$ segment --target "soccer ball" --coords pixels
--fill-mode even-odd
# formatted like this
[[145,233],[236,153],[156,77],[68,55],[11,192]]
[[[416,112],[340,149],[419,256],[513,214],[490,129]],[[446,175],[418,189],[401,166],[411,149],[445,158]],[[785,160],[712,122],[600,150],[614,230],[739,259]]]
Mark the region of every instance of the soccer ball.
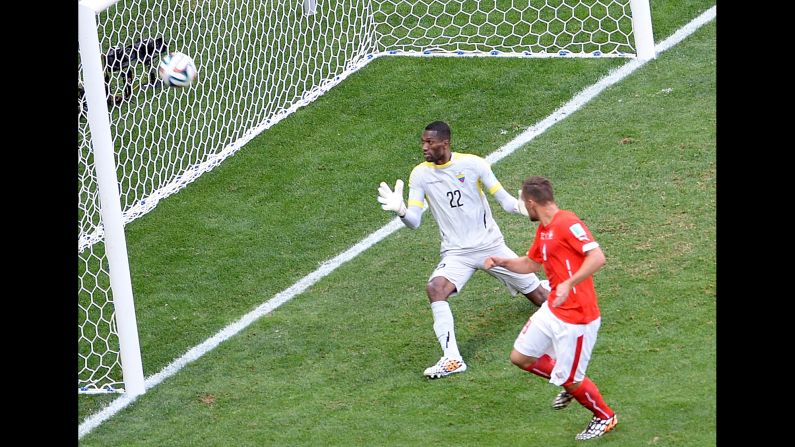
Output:
[[159,76],[166,85],[173,87],[185,87],[190,86],[197,76],[197,70],[194,62],[192,58],[180,52],[172,52],[161,59],[158,69]]

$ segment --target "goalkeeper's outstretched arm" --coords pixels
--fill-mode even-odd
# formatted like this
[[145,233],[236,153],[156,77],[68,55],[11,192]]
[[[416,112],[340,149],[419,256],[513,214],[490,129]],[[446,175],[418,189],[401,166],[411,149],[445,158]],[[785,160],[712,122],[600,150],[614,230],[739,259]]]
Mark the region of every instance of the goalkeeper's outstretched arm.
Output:
[[528,214],[521,196],[521,190],[516,198],[509,194],[496,177],[488,163],[483,160],[481,167],[481,180],[485,189],[491,193],[498,201],[503,209],[507,212],[515,214],[522,214],[527,216]]
[[503,188],[501,188],[494,193],[494,197],[498,200],[504,210],[510,213],[519,214],[527,216],[529,215],[525,207],[523,199],[521,195],[521,190],[518,191],[517,200]]
[[394,191],[393,192],[385,182],[381,182],[378,191],[379,193],[378,200],[384,210],[395,212],[404,224],[410,228],[415,229],[420,225],[422,212],[423,208],[410,199],[410,205],[407,207],[404,202],[403,195],[404,182],[399,178],[396,182]]
[[423,213],[423,208],[415,205],[409,205],[405,216],[401,218],[402,222],[409,228],[414,229],[418,228],[421,222],[421,218]]

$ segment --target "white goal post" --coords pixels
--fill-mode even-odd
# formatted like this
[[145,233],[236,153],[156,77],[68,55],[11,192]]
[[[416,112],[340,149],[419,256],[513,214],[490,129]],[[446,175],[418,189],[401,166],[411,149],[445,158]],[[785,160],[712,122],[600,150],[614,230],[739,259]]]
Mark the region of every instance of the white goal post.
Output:
[[[99,196],[99,208],[104,236],[105,252],[108,264],[107,272],[111,290],[119,345],[118,358],[110,361],[120,363],[126,391],[132,396],[143,394],[145,390],[137,327],[122,218],[114,151],[105,92],[105,86],[96,21],[96,14],[118,0],[97,1],[86,0],[78,4],[78,36],[85,82],[85,94],[87,118],[92,138],[94,164],[96,179],[96,191]],[[84,328],[91,325],[91,321],[85,318],[79,328],[79,340],[84,340],[85,333]],[[80,390],[90,393],[96,389],[81,383]],[[113,389],[111,384],[103,384],[104,389]],[[84,362],[82,371],[86,371]],[[96,329],[92,335],[97,335]]]
[[[139,337],[124,229],[125,225],[153,209],[159,201],[173,194],[241,149],[248,141],[315,99],[373,60],[383,56],[443,57],[596,58],[616,57],[650,59],[655,57],[649,0],[222,0],[208,1],[144,0],[79,0],[78,124],[79,222],[78,251],[79,280],[78,301],[78,392],[83,393],[126,392],[135,395],[145,392]],[[161,56],[176,50],[192,56],[198,68],[198,79],[189,88],[168,88],[158,78],[156,68]]]

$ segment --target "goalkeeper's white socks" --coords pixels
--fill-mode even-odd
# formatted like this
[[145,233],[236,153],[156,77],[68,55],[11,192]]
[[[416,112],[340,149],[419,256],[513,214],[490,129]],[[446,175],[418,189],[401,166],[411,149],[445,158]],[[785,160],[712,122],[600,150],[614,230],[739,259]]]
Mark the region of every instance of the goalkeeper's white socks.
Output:
[[442,356],[453,359],[462,359],[458,349],[454,331],[454,319],[449,305],[447,301],[437,301],[431,303],[431,305],[434,321],[434,330],[437,338],[444,353]]

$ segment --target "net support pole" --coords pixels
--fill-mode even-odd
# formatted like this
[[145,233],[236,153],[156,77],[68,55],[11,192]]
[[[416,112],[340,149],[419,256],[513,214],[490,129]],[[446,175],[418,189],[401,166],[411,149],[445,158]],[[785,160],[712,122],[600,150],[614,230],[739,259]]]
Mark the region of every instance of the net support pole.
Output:
[[143,394],[145,390],[140,349],[124,231],[114,150],[111,134],[96,17],[97,13],[116,3],[118,0],[85,0],[78,3],[79,46],[84,79],[85,94],[88,107],[87,116],[90,128],[100,202],[100,210],[103,222],[105,249],[109,265],[109,273],[116,319],[125,392],[132,397]]
[[638,59],[645,60],[650,60],[656,57],[655,47],[652,29],[651,13],[650,11],[649,0],[630,0],[630,5],[632,17],[632,24],[636,50]]

